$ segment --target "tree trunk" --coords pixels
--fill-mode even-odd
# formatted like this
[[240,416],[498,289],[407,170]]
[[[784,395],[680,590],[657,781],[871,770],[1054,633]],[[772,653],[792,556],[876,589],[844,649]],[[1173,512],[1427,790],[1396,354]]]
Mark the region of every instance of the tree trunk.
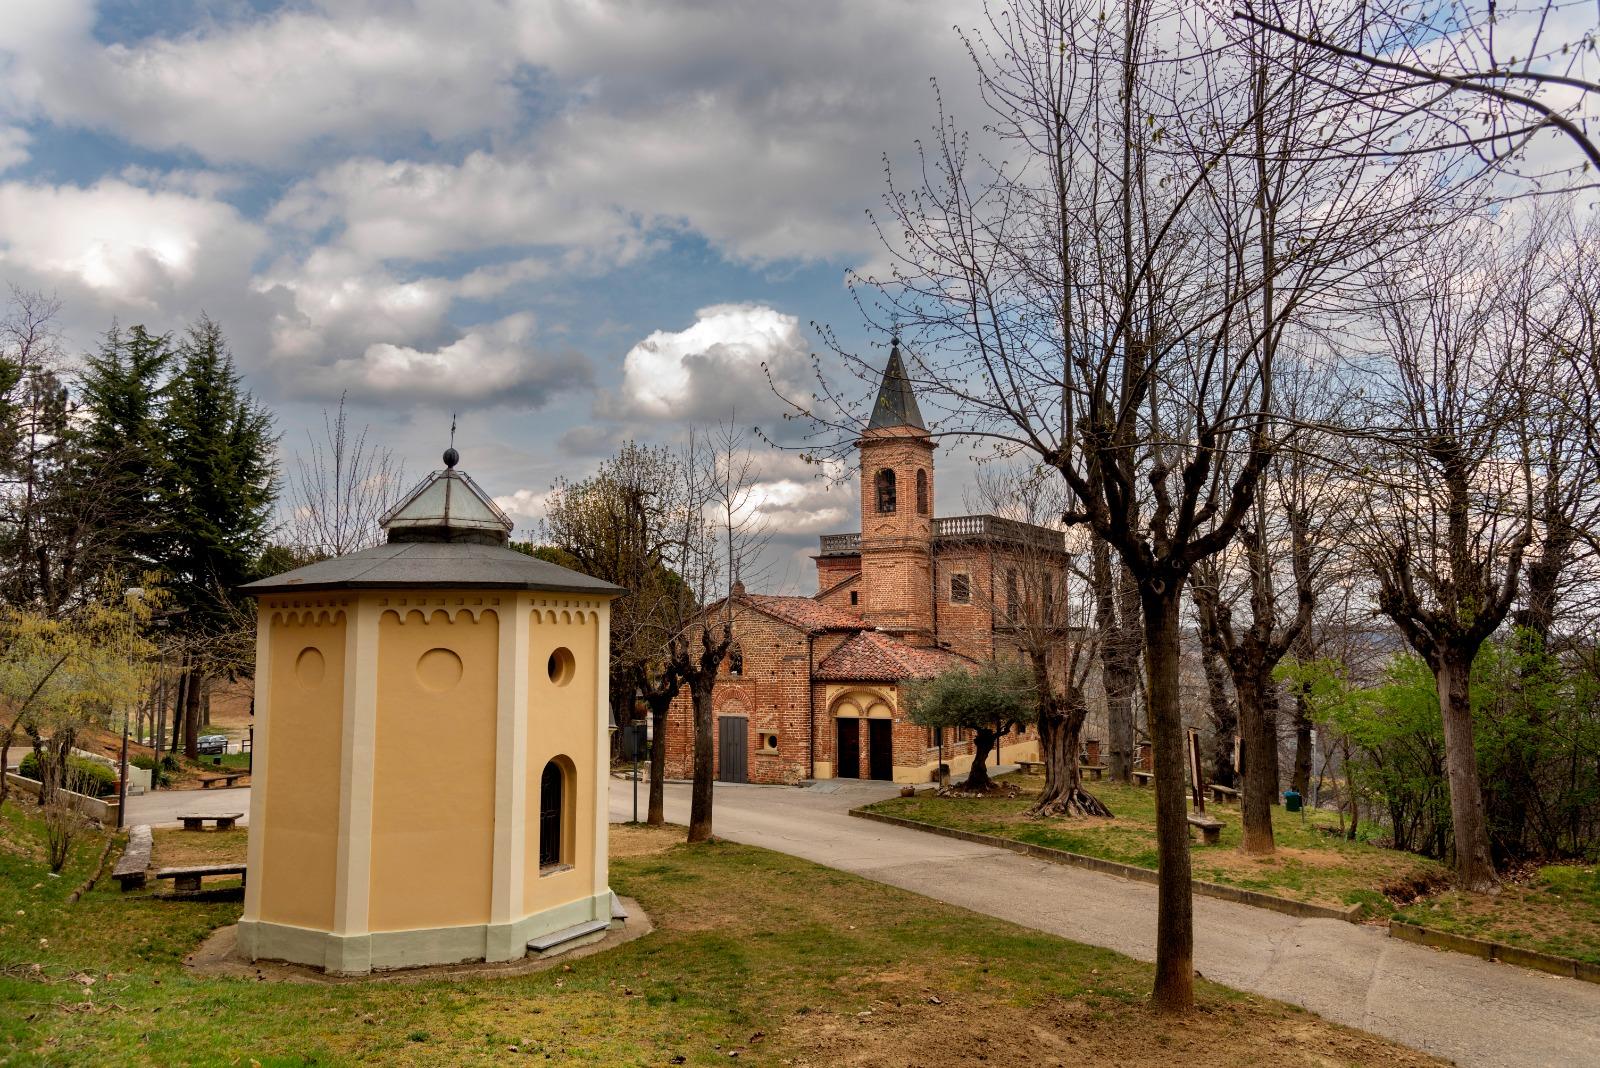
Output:
[[201,713],[201,701],[203,678],[199,667],[191,667],[188,673],[184,693],[183,742],[185,756],[192,761],[198,761],[198,742]]
[[189,680],[189,674],[186,666],[178,675],[172,708],[171,729],[168,741],[170,753],[175,754],[179,752],[182,743],[184,711],[186,706],[185,697]]
[[713,707],[714,674],[703,678],[697,676],[689,680],[694,722],[694,753],[690,819],[687,838],[688,843],[707,842],[712,836],[712,821],[714,766]]
[[1454,868],[1459,889],[1487,893],[1499,884],[1490,851],[1483,793],[1479,779],[1470,704],[1470,668],[1472,655],[1459,650],[1448,650],[1435,657],[1435,674],[1444,728],[1446,772],[1449,784],[1455,855]]
[[1180,612],[1181,578],[1156,578],[1141,583],[1148,693],[1148,715],[1154,755],[1158,858],[1158,920],[1153,1008],[1162,1013],[1187,1013],[1193,1009],[1193,918],[1189,834],[1184,776],[1184,733],[1180,703]]
[[1097,538],[1093,551],[1093,571],[1097,606],[1096,625],[1102,636],[1100,651],[1103,683],[1107,703],[1108,769],[1112,781],[1131,783],[1134,748],[1134,706],[1140,650],[1138,589],[1125,568],[1114,566],[1109,547]]
[[[1206,682],[1208,701],[1208,715],[1213,732],[1211,783],[1231,787],[1237,785],[1233,762],[1235,737],[1239,731],[1239,715],[1228,693],[1230,674],[1215,608],[1215,593],[1193,585],[1190,594],[1198,617],[1202,667]],[[1197,579],[1202,572],[1197,566]]]
[[1087,708],[1082,706],[1062,711],[1054,700],[1041,715],[1037,726],[1046,780],[1045,786],[1038,800],[1027,811],[1028,816],[1039,817],[1058,815],[1111,817],[1112,813],[1100,800],[1083,788],[1081,766],[1078,759],[1083,724],[1087,716]]
[[1266,713],[1262,682],[1259,672],[1245,672],[1243,676],[1235,675],[1235,681],[1243,746],[1243,787],[1241,793],[1241,816],[1243,827],[1242,852],[1255,855],[1269,855],[1276,851],[1272,823],[1272,806],[1276,784],[1277,745],[1272,724]]
[[667,715],[672,699],[668,698],[648,698],[652,722],[652,742],[650,758],[650,779],[647,824],[653,826],[664,826],[664,799],[665,757],[667,730]]
[[998,735],[992,728],[982,727],[975,730],[973,762],[966,779],[958,789],[965,791],[979,793],[987,792],[994,785],[988,774],[986,763],[989,754],[993,751]]

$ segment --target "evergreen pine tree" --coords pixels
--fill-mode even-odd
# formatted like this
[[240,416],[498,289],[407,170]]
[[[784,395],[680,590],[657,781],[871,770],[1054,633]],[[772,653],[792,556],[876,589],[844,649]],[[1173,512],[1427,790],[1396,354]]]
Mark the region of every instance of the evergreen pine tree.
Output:
[[[178,352],[179,367],[168,388],[166,465],[162,496],[170,533],[164,566],[171,576],[176,597],[186,610],[185,626],[196,639],[222,639],[238,618],[232,590],[252,577],[265,544],[277,486],[272,417],[242,386],[219,325],[204,317],[190,328]],[[218,658],[197,653],[189,658],[184,687],[183,741],[188,756],[195,757],[204,680]]]
[[119,562],[130,575],[161,566],[168,548],[163,536],[169,532],[159,488],[167,481],[163,423],[165,398],[163,382],[174,360],[170,335],[151,334],[140,324],[124,332],[113,324],[97,353],[89,355],[81,383],[81,403],[85,421],[81,441],[88,463],[98,474],[98,489],[117,522],[109,534]]

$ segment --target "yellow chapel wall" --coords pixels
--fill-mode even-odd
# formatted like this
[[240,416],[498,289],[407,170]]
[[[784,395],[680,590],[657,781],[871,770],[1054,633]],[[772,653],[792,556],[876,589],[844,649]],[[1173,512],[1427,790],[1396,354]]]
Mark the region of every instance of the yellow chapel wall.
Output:
[[370,903],[369,924],[372,931],[411,930],[487,923],[490,919],[493,869],[500,608],[486,606],[480,594],[391,597],[381,611],[378,629],[377,714],[373,778]]
[[[529,670],[525,812],[525,841],[522,912],[531,914],[599,893],[606,887],[596,885],[595,848],[595,801],[598,775],[609,776],[609,753],[598,751],[596,715],[607,717],[609,710],[598,706],[600,601],[535,595],[531,599],[529,636]],[[539,814],[541,774],[549,760],[560,757],[570,761],[572,772],[566,785],[564,841],[570,842],[561,869],[541,874],[539,862]],[[564,686],[552,681],[547,667],[552,653],[563,647],[571,652],[575,663]]]
[[269,668],[265,695],[266,751],[273,756],[265,803],[269,816],[254,832],[263,834],[259,920],[327,931],[333,924],[341,783],[341,747],[348,617],[343,607],[292,608],[264,603],[260,608],[258,625],[269,629]]

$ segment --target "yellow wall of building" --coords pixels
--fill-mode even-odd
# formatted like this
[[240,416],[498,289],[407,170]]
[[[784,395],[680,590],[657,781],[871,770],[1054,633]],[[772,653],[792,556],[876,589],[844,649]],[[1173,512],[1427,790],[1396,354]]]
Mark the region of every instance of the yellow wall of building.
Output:
[[[595,883],[594,801],[597,775],[609,773],[609,753],[597,752],[596,713],[599,626],[598,601],[537,596],[531,598],[529,632],[529,711],[527,734],[527,788],[525,798],[526,841],[522,912],[534,913],[603,891]],[[539,859],[539,813],[541,777],[547,762],[563,757],[573,768],[567,786],[564,862],[561,870],[541,874]],[[575,663],[564,686],[552,680],[547,667],[553,651],[564,648],[571,652]],[[609,710],[600,708],[598,715],[605,717]]]
[[482,924],[490,918],[494,835],[499,618],[496,608],[458,608],[458,596],[410,597],[408,606],[393,597],[380,615],[371,851],[370,930],[386,931]]
[[321,608],[279,609],[263,604],[261,622],[271,628],[266,747],[275,757],[266,790],[269,819],[262,821],[264,877],[261,881],[260,920],[300,927],[328,929],[333,919],[341,779],[341,746],[347,621],[345,610]]

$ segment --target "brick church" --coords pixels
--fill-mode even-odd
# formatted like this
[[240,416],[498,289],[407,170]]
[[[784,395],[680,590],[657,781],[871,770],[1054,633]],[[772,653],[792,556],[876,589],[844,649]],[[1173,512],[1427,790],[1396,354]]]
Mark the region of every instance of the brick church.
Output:
[[[736,582],[730,593],[735,642],[714,687],[715,765],[719,781],[791,784],[805,779],[865,778],[924,784],[935,778],[941,761],[958,777],[970,766],[974,746],[964,732],[936,732],[911,723],[904,705],[906,683],[1011,655],[1007,618],[1016,618],[1020,560],[1067,562],[1063,532],[990,515],[934,517],[934,447],[895,341],[867,428],[858,440],[862,530],[822,536],[816,560],[819,593],[812,597],[751,594]],[[692,775],[693,724],[687,693],[673,704],[667,720],[667,773],[673,778]],[[1003,760],[1037,759],[1037,742],[1031,731],[1002,739]],[[708,606],[707,616],[720,617],[724,603]]]

